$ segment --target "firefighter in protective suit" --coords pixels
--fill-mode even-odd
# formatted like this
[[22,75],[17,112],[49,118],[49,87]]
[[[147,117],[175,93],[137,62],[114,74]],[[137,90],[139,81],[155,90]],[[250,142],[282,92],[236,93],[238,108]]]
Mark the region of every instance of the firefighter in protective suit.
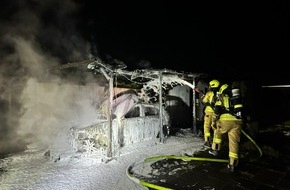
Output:
[[212,118],[214,111],[214,107],[216,100],[217,95],[216,95],[220,86],[220,82],[218,80],[214,79],[209,82],[209,89],[205,95],[204,96],[202,100],[203,105],[205,105],[204,114],[204,126],[203,124],[204,132],[204,147],[206,148],[210,148],[211,146],[211,141],[213,132],[211,126],[212,122]]
[[238,165],[239,153],[239,146],[241,130],[243,120],[242,119],[242,112],[243,106],[240,95],[239,89],[232,89],[232,91],[226,83],[220,87],[219,92],[219,97],[215,105],[214,115],[213,117],[212,126],[215,130],[214,131],[214,136],[213,140],[212,149],[208,152],[216,157],[221,147],[222,139],[222,135],[227,133],[229,142],[229,161],[227,167],[232,173]]

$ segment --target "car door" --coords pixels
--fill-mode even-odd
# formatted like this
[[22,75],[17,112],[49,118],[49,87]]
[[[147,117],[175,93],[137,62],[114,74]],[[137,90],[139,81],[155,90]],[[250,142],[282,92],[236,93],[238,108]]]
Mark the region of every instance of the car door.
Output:
[[123,128],[124,144],[130,144],[142,141],[144,140],[143,137],[144,119],[142,107],[140,104],[136,104],[133,109],[125,115],[124,123]]
[[144,123],[143,136],[145,140],[148,140],[157,138],[160,130],[159,123],[160,125],[159,114],[159,109],[156,107],[152,105],[143,105],[144,115]]

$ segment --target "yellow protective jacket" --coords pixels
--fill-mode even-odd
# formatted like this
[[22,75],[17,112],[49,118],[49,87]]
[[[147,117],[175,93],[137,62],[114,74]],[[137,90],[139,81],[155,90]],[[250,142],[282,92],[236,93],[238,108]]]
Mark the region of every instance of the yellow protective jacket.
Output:
[[215,100],[215,96],[213,91],[208,91],[205,95],[202,100],[202,103],[206,106],[204,112],[209,112],[213,113],[214,111]]

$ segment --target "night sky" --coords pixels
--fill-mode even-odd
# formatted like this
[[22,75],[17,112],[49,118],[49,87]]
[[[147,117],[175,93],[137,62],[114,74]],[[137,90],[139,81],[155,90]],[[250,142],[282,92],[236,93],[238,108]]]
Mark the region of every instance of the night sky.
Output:
[[89,40],[96,44],[100,57],[111,57],[122,60],[131,68],[138,68],[141,60],[150,62],[150,66],[154,68],[166,68],[183,71],[196,72],[204,72],[222,78],[245,79],[252,79],[264,81],[281,82],[290,81],[288,68],[289,58],[288,52],[289,34],[289,4],[285,1],[265,1],[257,3],[235,2],[206,2],[200,3],[189,1],[121,1],[101,3],[94,1],[88,1],[83,10],[82,17],[86,23],[84,35]]
[[1,35],[1,51],[1,59],[10,54],[14,47],[7,39],[8,33],[26,40],[32,40],[34,46],[63,63],[78,61],[88,58],[87,43],[89,44],[91,53],[109,63],[116,59],[123,61],[130,69],[148,68],[161,69],[165,68],[180,71],[196,73],[206,73],[216,78],[239,79],[252,79],[274,83],[290,83],[290,77],[288,69],[289,57],[288,53],[289,35],[289,6],[287,1],[237,2],[230,1],[226,2],[210,2],[143,0],[107,1],[85,0],[56,0],[44,1],[36,0],[32,1],[28,0],[3,0],[0,13]]

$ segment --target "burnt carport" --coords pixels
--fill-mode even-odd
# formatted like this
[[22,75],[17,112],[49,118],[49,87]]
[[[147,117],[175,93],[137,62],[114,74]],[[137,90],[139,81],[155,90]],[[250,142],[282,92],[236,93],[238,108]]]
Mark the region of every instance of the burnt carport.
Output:
[[[166,69],[161,70],[147,69],[130,71],[126,70],[126,65],[120,61],[115,65],[107,64],[96,58],[78,62],[65,64],[60,67],[52,69],[52,71],[64,71],[69,74],[70,69],[74,71],[79,70],[86,72],[90,71],[96,76],[102,75],[106,82],[106,86],[108,87],[108,96],[109,102],[107,113],[108,111],[109,139],[110,139],[107,154],[108,158],[114,156],[116,152],[116,143],[112,141],[112,136],[113,132],[112,125],[112,104],[114,95],[116,95],[115,89],[126,86],[127,89],[138,89],[141,95],[142,101],[148,103],[159,102],[160,108],[160,115],[163,115],[161,107],[168,103],[169,103],[167,108],[173,119],[173,124],[178,128],[192,128],[194,133],[196,133],[196,104],[195,83],[198,78],[206,76],[204,74],[184,73],[174,71]],[[165,139],[163,133],[162,116],[159,121],[161,130],[159,138],[160,142],[163,143]],[[170,104],[173,99],[178,100],[176,99],[182,100],[177,103],[179,104],[172,105]]]

